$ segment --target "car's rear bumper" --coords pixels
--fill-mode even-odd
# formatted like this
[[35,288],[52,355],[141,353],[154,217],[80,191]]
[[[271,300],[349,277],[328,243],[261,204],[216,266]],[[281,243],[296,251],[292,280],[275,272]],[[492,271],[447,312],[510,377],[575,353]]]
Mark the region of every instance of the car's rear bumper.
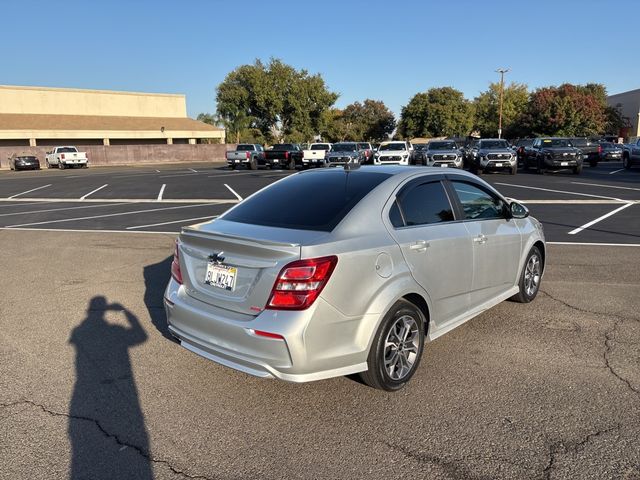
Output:
[[[363,318],[346,317],[320,298],[309,309],[302,311],[283,311],[265,310],[256,316],[236,314],[189,297],[184,288],[171,279],[165,293],[165,308],[169,330],[180,342],[183,347],[199,355],[222,365],[259,377],[272,377],[288,381],[303,382],[350,374],[366,370],[366,347],[358,339],[358,330]],[[256,330],[279,335],[283,338],[271,338],[257,335]]]

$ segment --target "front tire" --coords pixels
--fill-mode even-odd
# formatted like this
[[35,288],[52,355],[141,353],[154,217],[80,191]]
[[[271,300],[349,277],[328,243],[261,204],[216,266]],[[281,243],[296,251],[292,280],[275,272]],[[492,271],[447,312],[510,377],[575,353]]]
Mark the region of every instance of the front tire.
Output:
[[623,158],[623,168],[628,170],[631,169],[631,162],[628,154],[625,154]]
[[517,173],[517,165],[514,165],[514,166],[510,168],[510,172],[508,172],[512,175],[516,175]]
[[46,167],[47,169],[51,169],[52,167],[52,166],[47,159],[46,161],[45,159]]
[[59,161],[58,163],[58,167],[60,170],[64,170],[65,168],[65,164],[63,162]]
[[411,379],[418,367],[424,347],[425,327],[426,320],[421,310],[411,303],[402,299],[393,305],[382,321],[374,338],[367,360],[368,370],[360,374],[361,379],[368,385],[374,388],[389,391],[398,391]]
[[510,298],[512,300],[521,303],[528,303],[535,299],[539,290],[544,266],[542,256],[540,250],[534,246],[530,251],[525,261],[524,267],[521,274],[519,283],[518,285],[520,289],[519,293]]

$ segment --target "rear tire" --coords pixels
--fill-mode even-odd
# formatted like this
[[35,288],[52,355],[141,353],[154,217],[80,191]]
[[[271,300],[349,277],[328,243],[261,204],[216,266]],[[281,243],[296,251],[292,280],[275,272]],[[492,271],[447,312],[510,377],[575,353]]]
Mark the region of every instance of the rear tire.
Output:
[[544,162],[542,159],[538,159],[537,162],[537,173],[542,175],[545,173],[546,169],[544,166]]
[[514,166],[510,168],[510,174],[512,175],[516,175],[517,171],[517,165],[514,165]]
[[229,164],[229,167],[231,170],[235,170],[236,169],[236,165],[235,164],[231,164],[230,166]]
[[287,167],[288,170],[295,170],[296,166],[295,160],[292,158],[289,162],[288,166]]
[[64,170],[65,168],[65,166],[63,162],[59,161],[58,163],[58,167],[60,170]]
[[257,168],[257,161],[254,156],[254,158],[251,158],[248,164],[250,170],[256,170]]
[[368,370],[359,374],[361,379],[368,385],[374,388],[389,391],[396,391],[402,388],[411,378],[417,369],[423,352],[426,320],[420,309],[408,301],[401,299],[394,304],[383,319],[373,340],[367,360]]
[[534,246],[530,251],[526,259],[523,267],[518,285],[520,289],[519,293],[510,298],[512,300],[519,303],[528,303],[535,299],[539,290],[544,267],[543,258],[539,249]]

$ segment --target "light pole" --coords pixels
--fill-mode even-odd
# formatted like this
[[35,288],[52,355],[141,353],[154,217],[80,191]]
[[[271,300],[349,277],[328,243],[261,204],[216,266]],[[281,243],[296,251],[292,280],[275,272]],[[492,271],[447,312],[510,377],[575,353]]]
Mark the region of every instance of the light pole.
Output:
[[499,103],[499,119],[498,134],[498,138],[501,138],[502,132],[502,119],[503,101],[504,79],[504,74],[510,71],[508,69],[500,68],[496,70],[496,73],[500,73],[501,78],[500,80]]

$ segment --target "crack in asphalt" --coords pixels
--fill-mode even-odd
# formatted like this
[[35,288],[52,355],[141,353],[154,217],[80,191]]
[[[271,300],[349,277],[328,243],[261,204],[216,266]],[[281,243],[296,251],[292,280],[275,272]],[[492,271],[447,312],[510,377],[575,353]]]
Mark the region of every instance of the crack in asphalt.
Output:
[[7,408],[19,405],[29,405],[33,407],[38,408],[47,414],[56,417],[62,417],[70,419],[86,421],[94,424],[103,435],[109,439],[113,439],[119,447],[130,448],[143,458],[153,463],[165,465],[168,468],[175,474],[185,478],[193,479],[214,480],[212,477],[196,474],[190,474],[173,466],[169,461],[153,457],[149,452],[134,444],[129,443],[123,440],[116,434],[111,433],[102,426],[99,420],[90,417],[77,415],[72,415],[52,410],[43,405],[37,403],[30,400],[21,400],[7,403],[0,403],[0,408]]
[[471,479],[474,480],[487,480],[493,477],[479,476],[475,474],[465,466],[462,465],[457,462],[445,460],[436,456],[425,453],[418,453],[399,445],[395,445],[386,441],[382,443],[389,448],[398,452],[409,458],[421,463],[427,463],[441,468],[445,474],[453,480]]
[[545,291],[541,290],[539,291],[553,300],[569,308],[582,313],[586,313],[595,315],[612,317],[613,326],[605,331],[604,336],[604,345],[603,358],[605,366],[612,375],[621,382],[626,385],[629,390],[639,397],[640,397],[640,389],[634,387],[628,379],[619,374],[611,364],[609,356],[612,352],[613,348],[612,342],[615,341],[612,336],[622,322],[627,320],[636,321],[640,321],[633,317],[626,317],[621,315],[598,312],[580,308],[570,304],[569,303],[554,296]]
[[550,445],[548,449],[548,462],[543,471],[543,479],[550,480],[553,471],[555,467],[557,458],[561,455],[565,455],[569,453],[576,453],[583,449],[591,441],[601,435],[621,429],[621,424],[616,424],[616,425],[588,434],[584,439],[578,442],[566,442],[561,440]]

